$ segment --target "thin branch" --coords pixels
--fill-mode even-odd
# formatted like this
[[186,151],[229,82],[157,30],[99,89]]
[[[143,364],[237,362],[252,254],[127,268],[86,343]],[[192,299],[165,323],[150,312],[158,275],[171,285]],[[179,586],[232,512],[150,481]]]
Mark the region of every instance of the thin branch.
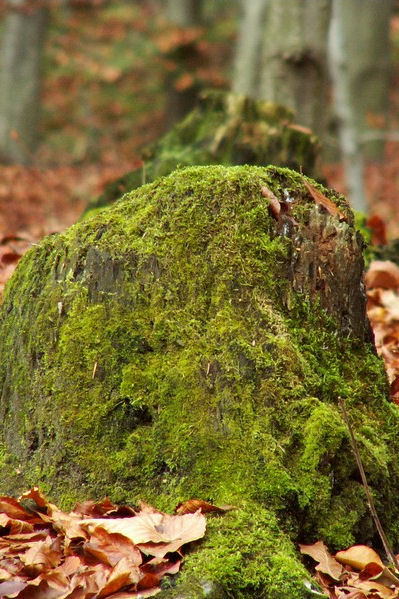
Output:
[[349,431],[352,443],[352,447],[365,491],[369,508],[389,561],[396,569],[399,569],[399,565],[384,531],[377,513],[375,507],[374,503],[366,477],[357,442],[351,425],[348,416],[343,400],[338,396],[338,401],[342,411],[344,419]]

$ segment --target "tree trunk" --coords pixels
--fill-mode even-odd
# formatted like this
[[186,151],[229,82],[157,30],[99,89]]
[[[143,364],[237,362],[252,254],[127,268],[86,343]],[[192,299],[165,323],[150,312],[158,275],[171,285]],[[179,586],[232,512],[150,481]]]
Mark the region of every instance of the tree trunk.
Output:
[[192,599],[306,597],[306,572],[297,553],[297,543],[322,539],[333,548],[372,541],[375,534],[337,397],[343,398],[354,428],[370,486],[387,534],[398,545],[399,501],[399,410],[387,399],[384,367],[373,351],[366,322],[361,245],[352,214],[341,195],[319,188],[340,213],[334,217],[315,202],[301,175],[283,168],[206,166],[182,169],[136,190],[121,201],[58,236],[49,236],[23,257],[8,286],[0,312],[0,389],[1,492],[22,492],[26,486],[38,484],[64,506],[89,495],[136,503],[140,498],[166,511],[187,498],[211,499],[217,504],[234,504],[238,509],[222,518],[209,519],[206,539],[186,556],[182,575],[162,592],[165,599]]
[[278,0],[269,0],[266,17],[264,35],[262,69],[259,94],[261,98],[281,104],[295,111],[296,115],[295,120],[298,124],[306,126],[322,137],[325,126],[325,108],[327,99],[328,83],[327,54],[327,35],[331,4],[330,0],[292,0],[285,2]]
[[334,0],[329,39],[330,70],[332,74],[335,105],[335,110],[339,123],[340,146],[345,167],[349,196],[355,209],[366,212],[367,208],[364,185],[364,160],[368,157],[375,159],[381,158],[382,141],[374,142],[366,140],[386,127],[386,117],[388,110],[389,74],[389,22],[392,4],[391,0]]
[[262,37],[264,26],[264,18],[268,0],[251,0],[250,2],[242,0],[242,18],[236,52],[235,65],[232,88],[235,93],[242,94],[254,98],[256,97],[259,83],[259,76],[261,63]]
[[[176,45],[166,57],[170,61],[174,62],[176,66],[175,70],[167,77],[166,84],[166,120],[168,129],[175,123],[182,119],[194,106],[198,98],[199,88],[195,80],[191,81],[186,87],[182,88],[178,83],[178,77],[185,72],[192,79],[193,71],[195,70],[195,66],[199,61],[199,56],[196,44],[198,40],[190,40],[186,42],[183,35],[181,44]],[[185,28],[201,27],[202,19],[203,0],[168,0],[167,11],[167,16],[170,24],[182,30],[181,34]]]
[[44,40],[48,17],[48,8],[34,8],[34,3],[29,8],[23,7],[27,3],[23,0],[10,0],[8,10],[4,24],[4,31],[1,52],[2,65],[0,77],[0,152],[2,160],[24,163],[31,162],[33,152],[38,139],[38,130],[40,110],[40,69]]

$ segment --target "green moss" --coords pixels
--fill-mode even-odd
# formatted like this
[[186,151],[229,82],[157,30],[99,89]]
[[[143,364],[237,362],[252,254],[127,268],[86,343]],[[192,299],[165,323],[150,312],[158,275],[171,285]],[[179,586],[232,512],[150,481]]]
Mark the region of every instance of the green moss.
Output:
[[317,159],[319,152],[319,143],[311,131],[294,125],[293,114],[284,107],[268,102],[255,100],[231,93],[212,91],[204,94],[197,107],[151,148],[144,151],[142,167],[126,174],[109,184],[102,195],[90,202],[85,213],[91,216],[100,208],[108,205],[118,199],[125,193],[157,178],[169,174],[178,167],[197,165],[222,164],[226,165],[243,164],[261,165],[272,164],[291,167],[313,177],[317,174]]
[[[210,522],[207,536],[188,557],[177,586],[164,590],[165,597],[281,597],[306,597],[305,571],[296,553],[296,541],[310,542],[322,538],[336,549],[351,543],[376,541],[337,397],[343,397],[355,429],[370,484],[385,527],[395,547],[399,541],[397,444],[399,436],[397,408],[388,402],[384,367],[368,342],[345,329],[323,310],[320,299],[292,291],[291,273],[295,244],[270,214],[259,187],[266,184],[276,195],[295,198],[292,213],[304,231],[316,209],[298,174],[286,169],[212,166],[182,169],[149,185],[142,186],[111,207],[56,236],[49,237],[25,254],[7,288],[0,314],[1,441],[8,457],[0,465],[3,492],[21,492],[27,485],[40,484],[61,506],[70,507],[74,500],[109,495],[115,502],[145,500],[170,511],[178,502],[194,496],[241,508]],[[344,241],[357,239],[352,216],[340,197],[323,190],[346,213],[346,221],[335,226]]]

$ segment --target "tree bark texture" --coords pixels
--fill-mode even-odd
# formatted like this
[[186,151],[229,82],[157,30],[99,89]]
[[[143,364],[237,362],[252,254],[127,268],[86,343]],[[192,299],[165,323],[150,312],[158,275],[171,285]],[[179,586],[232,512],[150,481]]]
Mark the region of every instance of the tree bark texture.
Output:
[[364,159],[380,159],[382,150],[382,140],[375,142],[369,140],[386,128],[390,70],[389,25],[392,6],[391,0],[334,0],[329,39],[329,53],[334,95],[335,111],[338,119],[341,151],[346,167],[346,174],[349,196],[355,209],[366,212],[367,207],[364,185]]
[[140,498],[168,511],[185,498],[202,498],[239,508],[222,518],[209,518],[206,538],[186,556],[181,576],[162,592],[164,599],[193,599],[307,597],[304,581],[308,576],[297,552],[297,543],[322,539],[333,548],[372,541],[375,534],[338,399],[342,397],[354,430],[370,486],[385,529],[397,551],[399,511],[399,417],[397,407],[388,401],[385,369],[373,351],[366,322],[362,275],[362,242],[355,229],[354,218],[343,197],[314,184],[340,212],[335,217],[315,202],[301,175],[282,167],[218,166],[184,168],[135,190],[121,201],[59,235],[48,237],[24,255],[8,285],[0,313],[0,389],[0,491],[21,493],[28,485],[38,484],[64,506],[89,496],[136,503]]
[[25,0],[10,0],[4,24],[4,30],[1,51],[0,98],[0,154],[3,160],[24,163],[29,163],[32,159],[32,153],[38,140],[38,134],[40,110],[40,73],[42,54],[48,17],[48,8],[35,8],[33,3],[29,10],[22,8]]
[[264,19],[268,0],[251,0],[250,2],[242,0],[242,16],[236,52],[235,63],[232,88],[235,93],[255,98],[257,94],[261,64],[261,58],[264,24]]
[[325,126],[325,110],[328,86],[327,51],[327,36],[331,5],[330,0],[292,0],[286,2],[279,0],[269,0],[266,13],[263,48],[262,67],[259,94],[261,98],[282,104],[295,111],[297,122],[312,129],[316,133],[321,136]]

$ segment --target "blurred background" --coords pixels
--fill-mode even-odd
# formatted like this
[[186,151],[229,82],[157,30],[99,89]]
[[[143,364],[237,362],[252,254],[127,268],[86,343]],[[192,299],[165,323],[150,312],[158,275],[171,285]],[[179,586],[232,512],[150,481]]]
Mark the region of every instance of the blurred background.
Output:
[[316,134],[320,142],[318,168],[319,179],[347,194],[355,208],[384,224],[389,238],[399,237],[399,3],[390,0],[3,0],[0,4],[0,233],[2,264],[11,267],[27,243],[53,231],[59,231],[77,220],[89,201],[125,172],[143,167],[143,148],[163,136],[192,109],[204,90],[215,88],[283,105],[294,112],[293,123],[306,134]]

